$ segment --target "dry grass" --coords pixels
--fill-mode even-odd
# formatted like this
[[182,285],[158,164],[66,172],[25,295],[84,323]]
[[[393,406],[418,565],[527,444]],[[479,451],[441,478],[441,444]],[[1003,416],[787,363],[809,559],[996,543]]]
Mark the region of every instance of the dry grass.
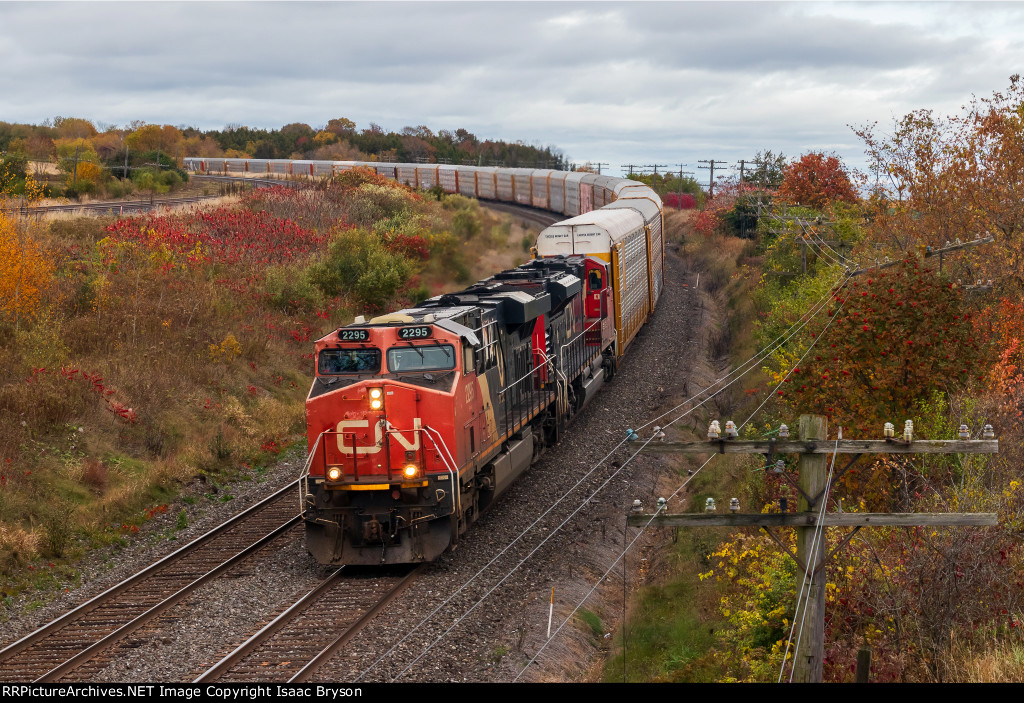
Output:
[[1024,683],[1024,642],[1019,641],[994,640],[985,646],[955,646],[948,656],[946,667],[947,681],[955,683]]
[[28,531],[20,527],[11,526],[0,523],[0,565],[6,568],[13,566],[20,566],[37,557],[39,553],[40,533],[34,530]]

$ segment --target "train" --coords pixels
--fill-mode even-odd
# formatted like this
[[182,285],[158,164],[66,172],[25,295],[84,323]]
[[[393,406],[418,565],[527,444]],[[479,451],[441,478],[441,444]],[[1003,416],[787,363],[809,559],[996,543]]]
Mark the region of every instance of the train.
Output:
[[665,266],[662,203],[655,192],[640,182],[586,173],[529,169],[413,164],[186,158],[186,166],[200,173],[256,173],[328,176],[359,165],[419,189],[440,186],[447,192],[541,208],[570,216],[540,231],[531,261],[412,307],[367,319],[363,316],[315,341],[314,377],[306,402],[308,455],[298,482],[307,549],[320,564],[371,565],[429,562],[457,546],[469,527],[533,462],[544,449],[557,443],[574,417],[616,373],[631,343],[653,314],[664,286]]

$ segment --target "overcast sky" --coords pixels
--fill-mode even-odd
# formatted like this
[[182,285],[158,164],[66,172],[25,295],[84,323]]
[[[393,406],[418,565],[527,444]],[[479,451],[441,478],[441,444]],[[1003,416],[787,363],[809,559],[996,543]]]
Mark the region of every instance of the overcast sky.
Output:
[[360,130],[374,121],[390,130],[423,123],[434,130],[465,128],[478,136],[557,146],[574,161],[608,161],[614,174],[622,164],[685,164],[694,172],[699,159],[751,159],[760,148],[795,156],[810,150],[833,150],[854,165],[863,165],[863,149],[848,126],[877,121],[883,126],[911,110],[928,107],[944,115],[957,110],[975,94],[982,96],[1007,87],[1010,75],[1024,69],[1024,5],[1017,3],[619,2],[549,3],[122,2],[0,3],[0,121],[38,123],[59,114],[84,117],[103,124],[125,124],[133,119],[217,129],[231,123],[271,128],[298,121],[317,127],[340,115],[354,120]]

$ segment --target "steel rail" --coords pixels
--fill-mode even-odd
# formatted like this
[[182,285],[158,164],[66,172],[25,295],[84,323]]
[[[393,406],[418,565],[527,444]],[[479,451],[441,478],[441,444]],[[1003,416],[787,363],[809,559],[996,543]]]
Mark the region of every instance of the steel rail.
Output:
[[160,615],[164,611],[190,595],[197,589],[247,557],[261,549],[288,530],[300,522],[302,516],[296,515],[282,525],[242,550],[141,614],[40,677],[33,683],[51,683],[82,665],[100,652],[114,644]]
[[329,577],[271,621],[202,674],[192,682],[201,683],[214,681],[251,653],[260,645],[269,639],[296,616],[304,611],[335,585],[345,567],[341,567],[333,573]]
[[384,597],[375,605],[368,610],[347,629],[313,658],[289,679],[288,683],[299,683],[306,682],[313,673],[321,668],[335,651],[347,643],[371,620],[388,604],[404,591],[425,568],[427,564],[422,564],[407,575]]
[[134,586],[160,569],[182,558],[252,515],[297,487],[298,480],[288,485],[247,509],[242,511],[223,523],[147,567],[31,633],[0,650],[0,664],[27,648],[66,626],[76,619],[90,612],[115,596]]

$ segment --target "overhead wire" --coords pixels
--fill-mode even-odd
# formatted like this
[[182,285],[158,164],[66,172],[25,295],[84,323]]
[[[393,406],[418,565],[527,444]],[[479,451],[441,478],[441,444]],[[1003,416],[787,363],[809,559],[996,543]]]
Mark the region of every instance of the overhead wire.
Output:
[[[811,310],[803,315],[764,349],[753,356],[741,365],[689,399],[642,425],[637,429],[643,429],[688,403],[692,403],[701,395],[736,373],[745,366],[751,365],[735,378],[668,423],[666,427],[677,422],[716,396],[741,378],[753,368],[752,364],[759,362],[781,347],[808,324],[827,303],[830,296],[845,284],[845,279],[824,293],[812,306]],[[388,656],[404,641],[447,605],[470,584],[488,569],[515,544],[521,539],[626,442],[628,438],[622,440],[557,500],[475,574],[408,632],[386,652],[359,674],[358,681]],[[641,451],[642,447],[635,452],[589,497],[578,507],[538,545],[537,549],[560,530],[563,525],[585,505]],[[516,570],[534,553],[536,549],[518,564],[466,612],[456,620],[456,625]],[[413,662],[417,661],[439,641],[453,629],[455,625],[429,645]],[[411,667],[412,663],[398,675],[402,675]],[[653,440],[653,435],[643,446]]]
[[[825,490],[820,502],[817,521],[804,567],[804,575],[802,579],[790,632],[782,659],[779,677],[777,684],[781,682],[791,643],[797,619],[796,614],[800,609],[800,602],[806,585],[807,595],[800,618],[800,629],[794,649],[794,661],[798,654],[807,612],[809,608],[813,575],[816,568],[819,549],[823,551],[823,539],[824,535],[823,520],[831,488],[838,448],[838,443],[841,438],[841,428],[840,428],[826,482]],[[791,667],[789,682],[792,682],[796,666]]]
[[[615,566],[625,555],[628,550],[650,525],[661,510],[660,506],[628,545],[624,545],[624,549],[573,610],[562,622],[552,635],[547,639],[513,681],[517,681],[522,675],[544,650],[589,598],[597,588],[607,577]],[[747,425],[761,409],[776,393],[785,381],[800,364],[821,337],[819,334],[793,367],[766,396],[765,400],[737,427],[737,431]],[[719,454],[713,454],[669,496],[665,504],[672,500],[695,476]],[[828,328],[839,312],[838,308],[836,313],[832,316],[823,331]],[[833,461],[833,467],[835,462],[834,454]]]
[[[403,642],[446,606],[460,593],[488,569],[515,544],[520,540],[618,450],[629,439],[623,439],[569,489],[507,545],[458,589],[426,616],[387,651],[362,672],[357,680],[361,678],[389,655]],[[786,343],[809,323],[826,304],[833,291],[829,290],[813,304],[811,309],[795,322],[760,352],[756,354],[741,365],[682,403],[638,427],[640,431],[675,410],[687,404],[695,401],[702,395],[744,367],[762,360]],[[734,379],[670,422],[666,427],[676,422],[703,405],[749,372],[754,366],[750,366]],[[625,462],[608,479],[612,478],[627,466]],[[639,450],[627,459],[631,462]]]
[[[705,402],[719,393],[750,371],[754,365],[760,363],[780,348],[807,325],[828,303],[829,298],[846,283],[849,277],[844,277],[840,283],[834,284],[832,288],[828,290],[799,318],[760,351],[755,354],[724,376],[718,379],[692,397],[680,403],[636,428],[643,429],[669,415],[697,398],[734,374],[739,373],[738,377],[725,386],[717,390],[703,402]],[[672,420],[666,427],[676,422],[687,414],[687,413]]]
[[401,677],[431,649],[442,639],[450,633],[461,621],[481,604],[503,583],[513,574],[558,532],[563,527],[639,454],[654,438],[653,434],[613,473],[582,503],[577,507],[556,527],[549,532],[539,544],[524,557],[504,576],[496,583],[468,609],[456,619],[454,623],[440,635],[427,647],[396,676],[392,680],[392,682]]
[[622,446],[629,440],[625,437],[603,457],[593,468],[584,475],[546,510],[501,550],[485,565],[478,570],[475,574],[408,632],[386,652],[362,672],[356,680],[361,680],[364,675],[390,654],[403,642],[431,618],[444,608],[460,593],[499,559],[557,506],[560,502],[566,498],[578,487],[600,466]]

